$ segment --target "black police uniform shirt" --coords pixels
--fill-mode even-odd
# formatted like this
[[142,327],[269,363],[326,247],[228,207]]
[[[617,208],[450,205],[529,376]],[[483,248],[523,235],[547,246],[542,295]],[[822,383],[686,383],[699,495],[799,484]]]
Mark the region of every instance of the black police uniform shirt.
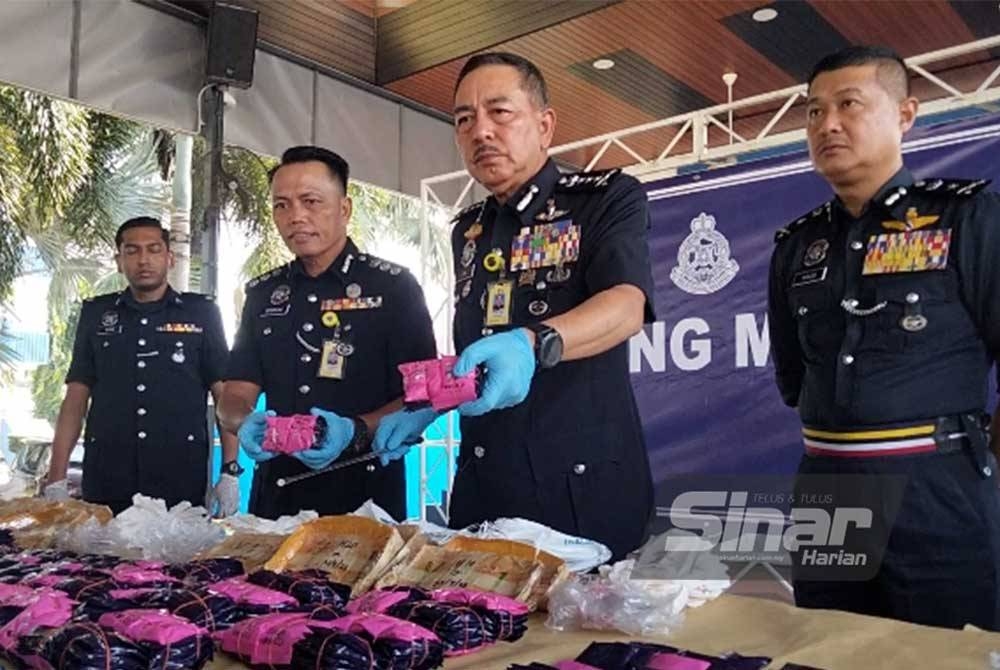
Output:
[[[280,415],[308,414],[314,406],[348,418],[371,412],[402,396],[402,380],[398,364],[437,356],[431,319],[419,284],[406,269],[361,251],[349,239],[343,251],[324,273],[310,278],[298,259],[248,283],[246,299],[227,374],[228,380],[244,380],[261,386],[268,408]],[[276,479],[313,471],[292,456],[281,455],[257,465],[250,502],[251,513],[270,518],[312,509],[323,515],[349,513],[371,498],[397,519],[406,518],[403,460],[396,460],[385,468],[376,462],[362,463],[279,487]],[[339,348],[341,379],[320,374],[325,350],[328,355]],[[353,456],[345,452],[339,461]]]
[[[461,420],[462,442],[449,519],[454,527],[505,516],[520,516],[603,542],[619,556],[641,544],[652,507],[652,484],[642,429],[629,378],[626,342],[598,355],[536,371],[527,400],[515,407]],[[562,175],[552,160],[501,207],[492,197],[459,214],[452,235],[456,281],[454,337],[457,352],[486,335],[543,321],[575,308],[595,294],[621,284],[635,285],[646,295],[645,318],[651,322],[653,286],[646,237],[649,224],[645,192],[634,178],[615,171]],[[509,326],[486,326],[486,313],[499,305],[495,293],[488,298],[488,283],[504,279],[513,283]],[[495,266],[499,254],[504,268]]]
[[83,496],[88,501],[123,503],[137,492],[165,500],[170,505],[185,500],[197,505],[204,504],[207,485],[209,446],[207,398],[211,385],[223,379],[228,351],[218,306],[210,297],[195,293],[179,293],[169,288],[161,301],[138,303],[129,290],[84,301],[75,337],[73,358],[65,381],[82,383],[90,388],[91,398],[84,437]]
[[904,167],[882,187],[857,220],[835,198],[777,233],[769,284],[769,327],[778,387],[786,404],[798,407],[803,424],[811,427],[839,429],[909,422],[984,409],[990,367],[1000,356],[1000,274],[995,265],[1000,254],[1000,196],[984,190],[987,182],[932,179],[916,181]]

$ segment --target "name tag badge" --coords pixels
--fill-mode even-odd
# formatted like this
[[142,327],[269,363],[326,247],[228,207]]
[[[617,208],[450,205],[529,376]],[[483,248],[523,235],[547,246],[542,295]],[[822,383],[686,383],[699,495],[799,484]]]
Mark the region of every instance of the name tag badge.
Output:
[[338,352],[338,346],[340,343],[336,340],[325,340],[323,344],[318,372],[317,376],[321,378],[342,380],[344,377],[345,357]]
[[485,326],[507,326],[511,321],[511,312],[513,297],[513,281],[504,279],[488,283],[485,308]]
[[289,314],[291,307],[291,303],[287,303],[282,306],[276,307],[266,307],[260,315],[260,318],[277,317],[283,317]]
[[798,287],[808,285],[825,281],[828,270],[827,266],[799,271],[793,275],[791,285],[793,287]]

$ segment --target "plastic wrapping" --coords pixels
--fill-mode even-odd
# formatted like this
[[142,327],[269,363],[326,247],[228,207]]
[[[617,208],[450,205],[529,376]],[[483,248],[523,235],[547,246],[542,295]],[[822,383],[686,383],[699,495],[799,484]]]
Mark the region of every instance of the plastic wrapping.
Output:
[[439,412],[454,409],[464,402],[477,399],[477,371],[473,370],[461,377],[453,376],[452,370],[457,359],[455,356],[445,356],[441,358],[404,363],[397,366],[403,378],[404,401],[409,408],[417,408],[429,405]]
[[346,607],[346,611],[351,614],[366,613],[385,613],[394,605],[407,602],[414,602],[431,600],[430,592],[413,587],[399,586],[376,590],[362,595],[351,601]]
[[288,594],[249,583],[242,577],[236,577],[207,586],[207,592],[224,596],[235,602],[248,614],[263,614],[286,610],[296,609],[300,607],[298,601]]
[[560,631],[581,629],[602,630],[617,630],[633,635],[667,634],[683,621],[682,613],[687,601],[687,594],[682,584],[677,583],[673,589],[650,588],[642,584],[623,579],[593,576],[578,576],[556,586],[549,594],[547,627]]
[[304,510],[295,515],[288,515],[282,516],[275,520],[264,518],[249,514],[238,514],[219,521],[217,524],[226,528],[230,531],[238,534],[242,533],[268,535],[288,535],[294,532],[301,524],[318,518],[316,511]]
[[101,617],[98,624],[130,640],[146,652],[148,656],[148,667],[163,670],[199,670],[213,657],[213,644],[206,630],[182,618],[155,610],[128,610],[109,613]]
[[768,657],[747,657],[733,653],[721,656],[714,656],[668,646],[642,642],[624,643],[601,643],[595,642],[590,645],[577,657],[576,661],[604,670],[763,670],[772,660]]
[[419,625],[381,614],[358,614],[344,617],[322,624],[326,628],[356,635],[368,642],[373,650],[377,667],[389,670],[422,670],[439,667],[443,661],[444,646],[436,634]]
[[167,575],[190,584],[199,585],[208,584],[243,575],[245,570],[242,562],[234,558],[210,558],[177,565],[168,566],[163,570]]
[[473,591],[465,589],[443,589],[432,592],[432,597],[435,601],[469,607],[481,614],[486,624],[487,633],[491,641],[505,641],[512,642],[522,638],[527,629],[529,609],[526,605],[510,598],[496,594]]
[[312,632],[310,625],[321,627],[323,622],[318,622],[305,613],[274,613],[254,617],[241,622],[215,636],[220,648],[224,651],[251,665],[265,665],[271,667],[286,667],[291,665],[294,645]]
[[191,560],[199,553],[221,542],[225,536],[223,529],[214,524],[204,507],[193,507],[187,502],[182,502],[167,510],[164,501],[136,494],[133,498],[133,504],[104,526],[88,522],[71,528],[57,535],[57,544],[62,548],[85,553],[111,554],[117,556],[162,560],[172,563],[183,563]]
[[328,580],[324,572],[313,570],[309,570],[278,573],[267,570],[259,570],[247,576],[246,580],[250,583],[287,594],[295,598],[303,607],[328,607],[342,613],[350,597],[351,587]]
[[290,668],[308,668],[312,670],[366,670],[385,667],[377,664],[374,650],[368,641],[357,635],[336,631],[313,629],[294,645]]
[[[38,655],[47,661],[54,670],[107,670],[112,667],[116,670],[146,670],[150,667],[148,654],[138,645],[113,632],[106,630],[94,623],[72,623],[44,637]],[[35,651],[30,647],[33,640],[28,642],[28,648],[21,648],[22,652]]]
[[290,416],[267,416],[266,421],[265,437],[262,446],[263,450],[274,453],[291,455],[311,448],[316,444],[321,443],[326,430],[326,422],[322,418],[311,415],[292,415]]
[[391,616],[414,623],[436,634],[443,644],[445,656],[455,656],[470,653],[492,643],[489,634],[488,623],[481,614],[472,608],[449,604],[428,601],[426,602],[405,602],[392,606],[387,613]]

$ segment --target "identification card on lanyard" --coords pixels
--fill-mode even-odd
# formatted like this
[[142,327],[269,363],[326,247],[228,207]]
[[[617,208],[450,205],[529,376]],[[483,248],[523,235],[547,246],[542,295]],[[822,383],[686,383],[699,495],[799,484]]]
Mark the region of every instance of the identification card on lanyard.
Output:
[[345,358],[338,350],[338,346],[340,343],[336,340],[324,340],[322,349],[320,363],[317,376],[321,378],[342,380],[344,378]]
[[485,326],[504,326],[511,324],[511,317],[514,283],[508,279],[501,279],[488,283],[485,310]]

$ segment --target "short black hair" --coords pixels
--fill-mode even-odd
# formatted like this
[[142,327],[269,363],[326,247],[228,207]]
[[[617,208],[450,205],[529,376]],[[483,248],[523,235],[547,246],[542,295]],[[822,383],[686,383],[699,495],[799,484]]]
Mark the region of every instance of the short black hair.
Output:
[[325,164],[334,178],[342,186],[343,192],[346,196],[349,177],[349,165],[346,160],[336,153],[325,148],[311,145],[303,145],[289,148],[283,153],[279,164],[272,168],[268,173],[268,179],[269,185],[273,180],[274,176],[281,167],[291,164],[318,161]]
[[453,97],[464,78],[477,69],[491,65],[502,65],[514,68],[520,75],[522,89],[528,93],[538,107],[543,109],[549,107],[549,96],[547,86],[542,73],[536,65],[524,57],[508,52],[488,52],[472,56],[463,66],[457,78],[453,92]]
[[117,250],[122,245],[124,233],[128,230],[138,228],[155,228],[160,231],[164,244],[169,248],[170,241],[169,234],[169,230],[163,227],[161,223],[158,219],[147,216],[142,216],[129,219],[119,226],[115,236],[115,246]]
[[809,87],[819,74],[852,66],[877,65],[877,78],[885,90],[891,94],[895,94],[900,100],[911,95],[909,72],[904,61],[892,48],[880,46],[858,45],[846,48],[826,56],[815,65],[808,79]]

